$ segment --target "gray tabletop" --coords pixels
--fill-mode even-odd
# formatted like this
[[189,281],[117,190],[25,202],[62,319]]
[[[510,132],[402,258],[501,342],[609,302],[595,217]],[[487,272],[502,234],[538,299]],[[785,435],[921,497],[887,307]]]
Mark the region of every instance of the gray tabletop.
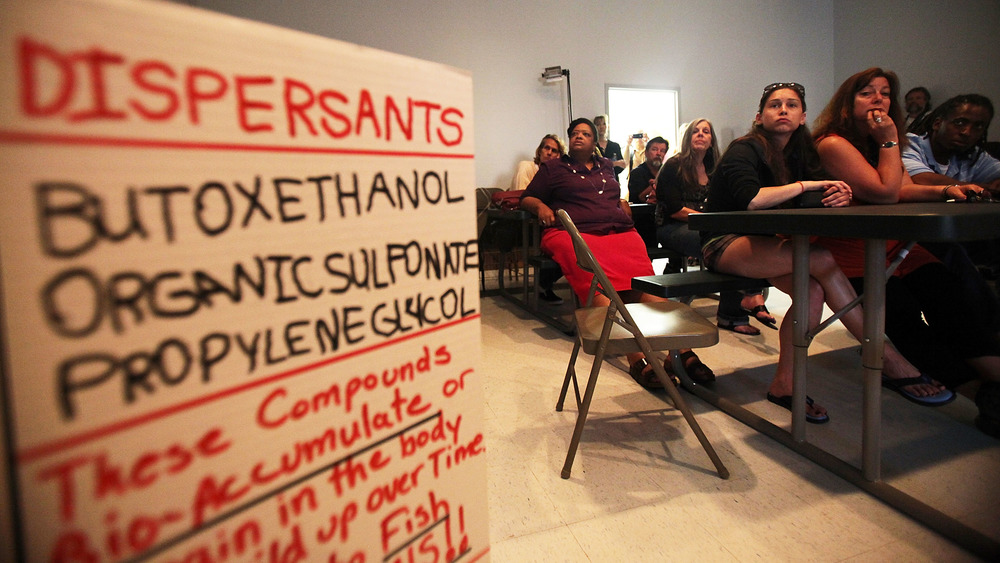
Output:
[[775,209],[752,211],[693,214],[689,216],[690,228],[700,230],[754,234],[774,234],[830,236],[875,239],[891,239],[937,241],[971,240],[1000,237],[1000,203],[941,203],[908,203],[888,205],[865,205],[837,208]]

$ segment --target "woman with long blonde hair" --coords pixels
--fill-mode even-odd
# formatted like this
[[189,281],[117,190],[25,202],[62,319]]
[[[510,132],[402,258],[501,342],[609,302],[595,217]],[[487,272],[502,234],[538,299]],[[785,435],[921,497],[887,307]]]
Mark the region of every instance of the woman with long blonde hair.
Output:
[[[657,177],[656,209],[657,239],[662,246],[692,257],[701,258],[701,239],[699,233],[688,228],[688,215],[703,212],[708,190],[709,178],[719,158],[718,143],[714,128],[709,120],[701,118],[692,121],[684,132],[679,153],[665,162]],[[760,330],[749,324],[748,314],[769,328],[776,328],[775,319],[766,308],[762,292],[741,293],[734,290],[720,293],[720,301],[717,313],[717,323],[720,328],[747,335],[760,335]]]

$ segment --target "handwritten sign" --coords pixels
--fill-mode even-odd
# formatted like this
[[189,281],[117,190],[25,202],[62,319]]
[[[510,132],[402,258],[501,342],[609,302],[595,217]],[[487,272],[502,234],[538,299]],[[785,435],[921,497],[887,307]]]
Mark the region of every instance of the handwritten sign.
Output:
[[338,562],[479,560],[488,553],[481,385],[476,375],[479,350],[478,256],[475,233],[471,78],[468,72],[172,4],[118,0],[19,0],[5,4],[0,40],[0,254],[4,451],[9,461],[6,520],[13,538],[3,555],[33,561]]

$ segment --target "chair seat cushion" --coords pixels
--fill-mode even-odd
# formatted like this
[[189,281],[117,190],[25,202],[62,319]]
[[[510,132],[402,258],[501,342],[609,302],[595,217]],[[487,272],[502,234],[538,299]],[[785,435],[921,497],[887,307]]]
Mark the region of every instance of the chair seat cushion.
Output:
[[[671,301],[650,303],[628,303],[626,307],[653,350],[708,347],[718,343],[718,330],[716,326],[685,304]],[[585,352],[595,354],[607,313],[608,307],[591,307],[578,309],[575,314],[577,323],[577,335]],[[639,351],[638,345],[628,330],[616,323],[612,327],[606,353],[616,355],[625,354]]]

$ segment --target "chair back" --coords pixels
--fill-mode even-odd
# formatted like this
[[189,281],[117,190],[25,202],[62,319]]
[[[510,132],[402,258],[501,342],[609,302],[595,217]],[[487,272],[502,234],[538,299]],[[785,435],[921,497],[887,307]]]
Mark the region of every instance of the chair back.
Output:
[[570,235],[573,244],[577,259],[577,263],[580,268],[589,273],[603,272],[581,235],[579,231],[565,210],[560,209],[555,213]]
[[560,209],[555,213],[569,234],[573,243],[578,265],[583,271],[590,273],[594,276],[587,297],[585,306],[591,306],[594,293],[598,291],[610,298],[615,305],[620,304],[620,299],[613,298],[614,289],[599,263],[594,256],[567,212]]

